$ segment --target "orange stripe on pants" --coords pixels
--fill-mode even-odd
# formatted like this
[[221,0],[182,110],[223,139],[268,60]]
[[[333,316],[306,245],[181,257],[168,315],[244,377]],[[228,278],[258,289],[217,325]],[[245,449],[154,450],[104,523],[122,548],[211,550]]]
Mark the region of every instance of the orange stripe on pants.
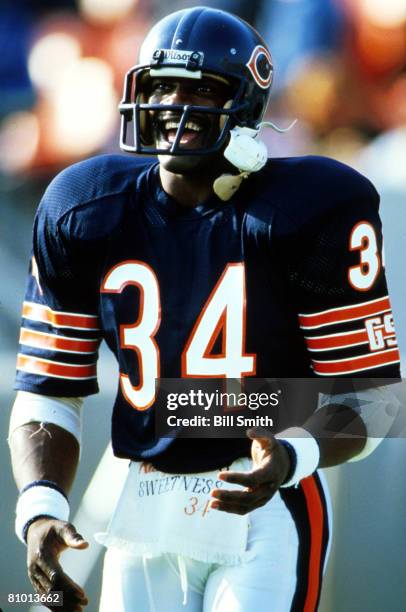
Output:
[[308,587],[303,612],[314,612],[318,601],[320,586],[320,570],[323,539],[324,517],[324,513],[319,491],[313,475],[301,481],[301,485],[305,496],[309,519],[310,529],[310,553],[308,579]]

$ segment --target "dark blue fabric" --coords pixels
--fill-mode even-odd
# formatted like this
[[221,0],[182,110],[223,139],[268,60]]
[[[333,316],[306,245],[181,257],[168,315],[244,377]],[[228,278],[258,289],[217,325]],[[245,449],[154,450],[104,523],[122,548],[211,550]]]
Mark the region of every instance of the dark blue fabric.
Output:
[[[383,271],[369,292],[355,291],[347,281],[348,267],[359,264],[359,251],[349,251],[348,242],[351,229],[360,220],[368,220],[380,235],[377,193],[369,181],[347,166],[326,158],[312,157],[272,159],[262,171],[250,177],[230,201],[224,204],[214,196],[196,208],[185,210],[161,189],[156,160],[119,156],[100,156],[75,165],[62,172],[50,185],[39,208],[34,229],[34,252],[40,271],[43,293],[39,295],[36,283],[29,282],[26,300],[47,304],[52,310],[99,315],[101,334],[117,357],[121,374],[128,375],[133,386],[139,383],[138,360],[135,351],[120,347],[120,327],[136,324],[140,305],[140,290],[129,285],[120,293],[100,293],[100,287],[107,273],[120,262],[137,261],[145,263],[153,270],[158,280],[161,305],[161,322],[155,338],[159,348],[162,379],[181,377],[181,355],[197,320],[212,291],[228,264],[244,262],[246,272],[246,354],[256,354],[256,377],[304,378],[314,376],[303,333],[298,324],[298,313],[310,313],[380,298],[387,293]],[[119,456],[137,460],[152,460],[159,469],[189,471],[220,467],[249,452],[249,440],[154,440],[153,412],[159,406],[140,412],[129,406],[119,389],[112,416],[113,451]],[[73,381],[42,377],[20,372],[17,379],[17,388],[53,395],[70,396],[97,392],[95,381]],[[367,371],[367,375],[398,376],[397,365]]]

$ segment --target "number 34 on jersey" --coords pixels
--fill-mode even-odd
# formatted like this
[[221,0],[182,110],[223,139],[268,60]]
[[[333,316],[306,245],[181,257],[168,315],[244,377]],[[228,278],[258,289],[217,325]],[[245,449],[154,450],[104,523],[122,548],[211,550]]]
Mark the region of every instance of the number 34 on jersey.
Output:
[[[219,280],[215,286],[193,328],[182,354],[182,376],[197,378],[239,378],[255,374],[256,356],[245,354],[246,305],[245,290],[245,271],[243,262],[227,265]],[[120,379],[122,390],[128,402],[138,410],[145,410],[151,406],[155,399],[155,381],[160,375],[160,352],[155,337],[161,323],[161,312],[159,287],[155,272],[146,264],[139,261],[122,262],[108,273],[102,285],[102,293],[121,293],[129,285],[136,285],[140,291],[140,309],[137,321],[132,326],[121,326],[120,335],[122,348],[132,349],[137,354],[139,366],[139,386],[133,386],[127,375],[121,374]],[[222,352],[213,356],[212,349],[220,333],[222,338]]]

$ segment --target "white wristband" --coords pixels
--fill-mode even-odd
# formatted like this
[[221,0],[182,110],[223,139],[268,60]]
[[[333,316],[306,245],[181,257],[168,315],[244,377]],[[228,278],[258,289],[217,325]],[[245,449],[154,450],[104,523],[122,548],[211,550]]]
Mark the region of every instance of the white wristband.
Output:
[[24,491],[20,496],[17,503],[16,511],[15,530],[18,537],[25,544],[24,534],[26,525],[34,518],[40,516],[49,516],[53,518],[65,521],[69,520],[69,503],[63,494],[51,487],[38,484],[32,486]]
[[288,487],[296,485],[303,479],[313,474],[319,465],[320,457],[320,451],[318,443],[312,435],[305,429],[297,427],[292,427],[275,436],[277,439],[286,441],[293,449],[296,455],[296,464],[294,472],[288,481],[284,483],[281,487]]

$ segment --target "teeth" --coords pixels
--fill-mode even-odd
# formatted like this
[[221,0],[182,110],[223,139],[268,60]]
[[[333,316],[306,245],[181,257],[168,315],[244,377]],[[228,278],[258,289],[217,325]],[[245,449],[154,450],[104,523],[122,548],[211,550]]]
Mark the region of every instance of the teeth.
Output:
[[191,121],[189,121],[188,123],[187,121],[185,128],[191,130],[198,132],[202,131],[202,127],[198,124]]
[[[185,126],[185,129],[192,130],[190,131],[200,132],[202,131],[202,127],[198,124],[192,121],[188,121]],[[165,122],[164,127],[166,131],[179,128],[180,122],[178,121],[170,121],[170,120]]]
[[165,130],[178,129],[180,122],[172,121],[168,121],[164,123]]

